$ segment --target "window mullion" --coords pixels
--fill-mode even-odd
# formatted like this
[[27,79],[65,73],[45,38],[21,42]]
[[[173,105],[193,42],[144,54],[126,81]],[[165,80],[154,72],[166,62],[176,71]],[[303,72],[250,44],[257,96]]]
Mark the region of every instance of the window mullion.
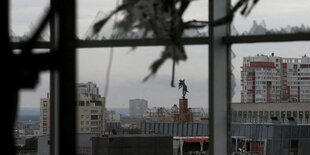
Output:
[[75,128],[76,120],[75,122],[76,113],[75,109],[76,101],[76,40],[76,4],[75,0],[68,0],[64,1],[60,0],[56,0],[57,26],[55,35],[56,39],[57,53],[58,58],[57,71],[58,72],[57,79],[55,82],[57,90],[55,94],[60,102],[56,101],[56,105],[55,114],[57,118],[55,122],[56,126],[55,136],[56,134],[56,148],[55,152],[60,155],[75,154],[76,150],[76,141]]
[[[229,23],[218,26],[209,25],[209,76],[209,115],[210,123],[209,121],[210,150],[210,154],[213,155],[217,154],[224,155],[229,155],[230,153],[230,126],[230,70],[230,54],[229,45],[225,44],[222,40],[224,37],[228,36],[229,32]],[[231,2],[228,0],[209,0],[209,19],[210,23],[217,19],[224,17],[226,15],[228,6]]]

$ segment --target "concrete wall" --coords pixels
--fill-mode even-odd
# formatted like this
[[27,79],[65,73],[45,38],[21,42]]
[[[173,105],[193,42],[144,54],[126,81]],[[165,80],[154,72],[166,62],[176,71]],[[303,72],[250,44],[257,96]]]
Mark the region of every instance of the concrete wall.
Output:
[[128,135],[126,136],[119,136],[99,137],[93,138],[92,141],[93,151],[92,149],[93,155],[128,155],[132,154],[137,155],[172,155],[173,153],[173,137],[169,136],[139,135]]
[[43,136],[39,136],[38,139],[38,155],[49,155],[50,151],[49,138],[50,138],[49,135],[45,135]]
[[[98,136],[95,134],[78,134],[76,135],[77,141],[77,151],[76,149],[77,154],[91,155],[92,153],[92,147],[91,138]],[[49,141],[49,135],[45,135],[43,136],[39,136],[38,139],[38,155],[49,155],[50,151],[49,146],[50,148]]]

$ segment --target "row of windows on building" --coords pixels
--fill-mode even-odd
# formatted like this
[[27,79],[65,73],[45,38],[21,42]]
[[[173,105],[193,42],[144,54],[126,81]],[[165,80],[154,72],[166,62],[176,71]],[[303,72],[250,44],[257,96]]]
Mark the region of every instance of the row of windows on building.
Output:
[[[279,72],[280,70],[281,69],[269,68],[255,68],[256,71],[265,71],[263,72],[270,71],[268,72],[272,71],[276,71]],[[247,70],[254,69],[248,65],[250,64],[247,64],[246,69]]]
[[99,101],[94,100],[90,101],[77,101],[77,104],[75,105],[80,106],[90,106],[92,102],[93,104],[94,102],[95,106],[102,106],[102,101]]
[[47,101],[43,101],[43,107],[47,107],[48,104]]
[[81,127],[81,131],[84,132],[84,131],[89,132],[90,130],[90,133],[96,133],[101,131],[101,128],[99,127],[95,127],[91,128],[87,127],[83,128],[85,127]]
[[[296,85],[310,84],[310,82],[308,80],[306,81],[307,78],[299,78],[295,80],[296,79],[287,80],[288,82],[283,81],[279,82],[276,82],[280,80],[281,79],[272,78],[274,79],[268,78],[265,79],[269,80],[267,79],[271,80],[275,80],[273,81],[260,81],[258,80],[263,78],[256,78],[255,81],[251,79],[248,78],[246,83],[247,85],[251,85],[258,84],[255,86],[261,85],[265,85],[269,83],[267,82],[272,82],[272,85],[278,85],[277,87],[279,87],[283,82],[283,84]],[[297,86],[293,86],[292,88],[297,88]],[[267,86],[263,87],[263,88],[267,88],[265,87]],[[274,86],[272,87],[275,88]]]
[[[80,124],[83,125],[97,126],[101,124],[100,123],[99,121],[81,121]],[[85,123],[84,124],[84,122],[85,122]]]
[[88,119],[90,118],[90,120],[97,120],[102,118],[102,116],[100,115],[85,115],[85,118],[84,115],[81,115],[81,119],[85,119],[83,118]]
[[97,110],[94,110],[84,109],[83,111],[84,113],[90,111],[92,113],[97,113],[101,111]]
[[237,111],[239,112],[234,111],[233,114],[233,121],[239,121],[243,120],[250,121],[255,121],[259,122],[263,121],[266,122],[270,122],[270,121],[272,117],[276,117],[280,119],[283,122],[287,122],[287,119],[291,117],[295,118],[295,120],[309,120],[310,116],[310,111]]
[[43,134],[47,134],[47,127],[43,127]]
[[[284,76],[280,77],[280,75],[278,76],[260,76],[258,75],[254,77],[255,76],[247,76],[246,80],[249,81],[257,81],[262,80],[260,81],[264,83],[255,83],[258,84],[266,84],[266,81],[264,80],[275,80],[271,82],[273,82],[278,84],[281,82],[276,82],[281,79],[283,80],[292,81],[294,82],[288,82],[288,84],[299,84],[301,83],[295,81],[299,81],[301,82],[305,80],[309,80],[310,73],[304,73],[301,75],[306,77],[295,76],[297,77],[290,77],[292,76],[288,77]],[[242,80],[246,79],[242,77]],[[293,73],[292,75],[294,75]]]
[[[271,88],[275,88],[280,89],[281,83],[282,82],[278,82],[272,81],[273,82],[273,86],[272,84]],[[248,84],[253,84],[254,83],[260,85],[267,84],[267,81],[257,81],[253,82],[248,82]],[[277,85],[277,86],[274,85],[278,84]]]
[[91,153],[91,148],[89,147],[78,147],[76,154],[79,155],[90,155]]

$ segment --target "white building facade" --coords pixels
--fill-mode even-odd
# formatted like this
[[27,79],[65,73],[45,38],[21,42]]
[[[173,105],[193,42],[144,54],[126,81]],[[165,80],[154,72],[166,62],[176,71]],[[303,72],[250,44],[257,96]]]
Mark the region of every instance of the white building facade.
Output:
[[273,53],[269,56],[265,55],[259,55],[252,57],[244,57],[243,61],[243,65],[241,68],[241,84],[242,88],[241,93],[241,103],[262,103],[269,102],[267,103],[284,102],[310,102],[310,57],[304,56],[300,58],[283,58],[276,55],[275,57]]
[[105,98],[103,97],[99,94],[99,89],[96,85],[96,84],[92,82],[87,82],[89,83],[82,83],[78,84],[77,89],[78,93],[77,96],[76,115],[77,113],[76,121],[77,129],[77,133],[86,133],[99,134],[103,134],[105,129],[105,116],[106,112],[105,105]]

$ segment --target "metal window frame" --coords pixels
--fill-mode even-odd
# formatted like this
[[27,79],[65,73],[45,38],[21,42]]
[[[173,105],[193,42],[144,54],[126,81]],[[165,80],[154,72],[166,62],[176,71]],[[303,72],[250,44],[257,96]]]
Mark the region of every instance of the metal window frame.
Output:
[[[284,42],[309,41],[310,41],[310,33],[298,33],[294,34],[278,34],[256,35],[234,36],[226,36],[221,39],[224,44],[240,44],[253,43]],[[133,39],[111,40],[76,40],[76,48],[99,48],[120,47],[143,46],[162,46],[170,44],[172,42],[169,40],[164,38],[162,39]],[[210,37],[193,37],[191,38],[183,38],[182,41],[184,45],[208,45],[210,41]],[[48,42],[49,41],[37,41],[34,48],[41,49],[49,49],[54,47],[51,44],[52,41]],[[20,49],[23,42],[12,42],[12,49]],[[51,37],[53,36],[51,33]]]
[[[210,141],[209,154],[213,155],[217,154],[224,155],[229,155],[231,142],[230,138],[231,114],[231,108],[230,77],[231,73],[230,64],[231,60],[230,53],[230,49],[231,45],[223,42],[222,38],[226,37],[230,35],[230,23],[229,23],[218,26],[209,25],[209,40],[210,38],[209,47],[209,112],[209,133]],[[209,23],[214,23],[212,22],[226,15],[230,6],[230,0],[209,0]]]
[[50,138],[51,142],[50,149],[50,154],[53,155],[57,154],[64,155],[71,154],[76,155],[76,137],[75,133],[76,129],[76,123],[75,119],[76,115],[75,107],[76,103],[76,37],[76,0],[70,0],[63,1],[59,0],[51,0],[51,5],[55,6],[56,10],[50,21],[51,41],[49,45],[51,52],[55,52],[59,57],[59,67],[55,70],[51,70],[50,79],[51,107],[51,115],[50,113],[51,121],[51,131]]
[[282,42],[301,41],[310,41],[310,33],[290,33],[292,34],[286,33],[288,34],[275,34],[257,35],[253,35],[235,36],[228,36],[223,38],[223,41],[230,44],[249,43],[257,43],[276,42]]
[[[164,39],[149,39],[117,40],[87,41],[79,40],[75,41],[76,14],[75,9],[76,0],[69,0],[65,1],[57,0],[51,0],[51,5],[57,5],[59,8],[58,13],[50,22],[51,38],[51,42],[37,42],[35,48],[48,49],[52,52],[57,48],[61,53],[62,58],[61,63],[63,68],[56,71],[51,71],[51,104],[55,104],[52,106],[51,123],[51,147],[50,151],[52,155],[57,154],[75,154],[75,120],[75,109],[75,93],[76,55],[75,48],[99,48],[116,47],[139,46],[156,46],[167,45],[171,41]],[[240,36],[230,36],[230,22],[221,26],[214,27],[212,26],[209,27],[209,37],[189,38],[183,38],[184,45],[209,45],[209,105],[210,123],[209,127],[210,139],[210,154],[230,154],[230,108],[231,99],[230,88],[230,77],[231,73],[230,66],[231,62],[230,53],[230,44],[247,43],[276,42],[299,41],[310,41],[310,33],[292,34],[278,34],[262,35]],[[227,10],[230,6],[230,0],[209,0],[209,20],[212,21],[226,15]],[[22,43],[12,43],[12,49],[20,49]],[[4,16],[8,15],[8,10],[4,8],[9,4],[4,3],[3,7]],[[8,3],[8,0],[3,1]]]

